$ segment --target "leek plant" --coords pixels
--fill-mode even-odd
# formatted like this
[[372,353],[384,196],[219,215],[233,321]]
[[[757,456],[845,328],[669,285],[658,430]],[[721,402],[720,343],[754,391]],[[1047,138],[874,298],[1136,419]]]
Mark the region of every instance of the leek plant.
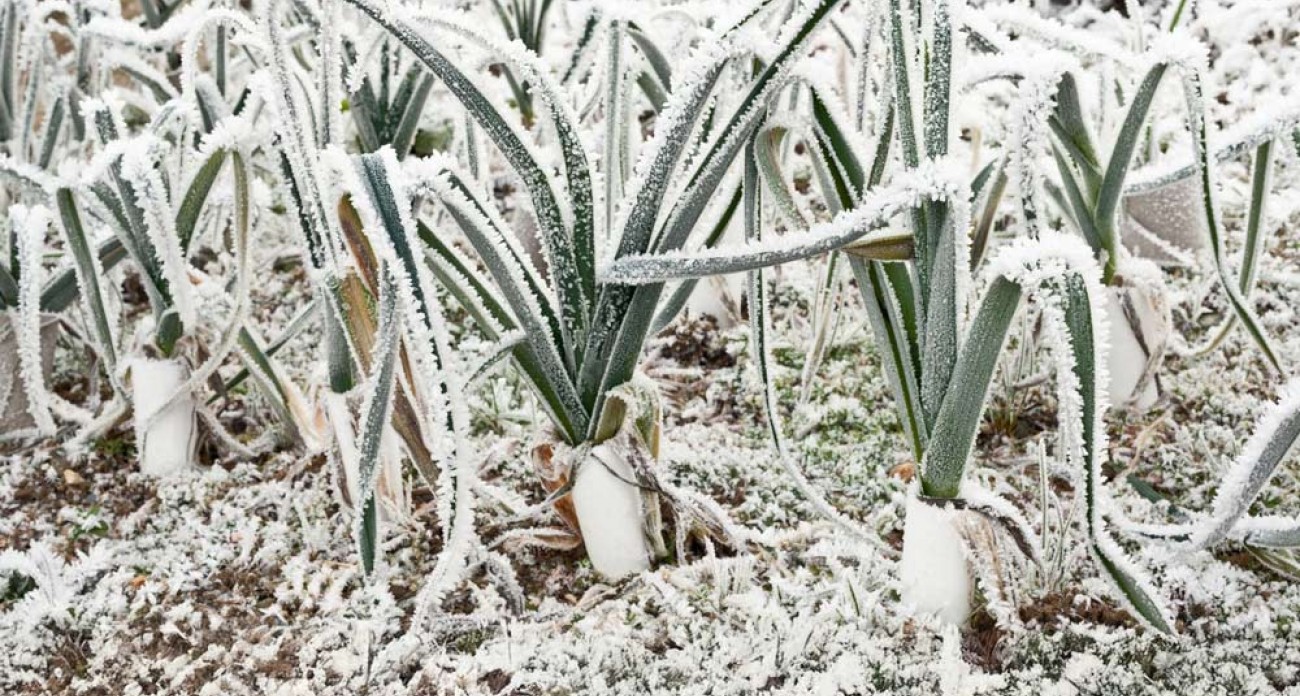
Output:
[[[1103,281],[1113,289],[1108,307],[1116,331],[1112,338],[1110,358],[1112,385],[1111,396],[1116,405],[1150,406],[1156,398],[1155,374],[1170,335],[1171,323],[1163,282],[1154,266],[1128,256],[1121,246],[1120,206],[1131,159],[1144,131],[1147,113],[1170,63],[1161,59],[1149,69],[1131,100],[1110,156],[1103,165],[1096,154],[1095,142],[1081,106],[1075,79],[1067,72],[1059,86],[1056,109],[1048,121],[1054,137],[1053,148],[1064,195],[1060,203],[1068,220],[1085,238],[1103,266]],[[1260,252],[1259,237],[1272,151],[1271,140],[1257,146],[1250,216],[1246,231],[1246,245],[1239,278],[1232,278],[1226,266],[1222,224],[1217,211],[1216,195],[1208,161],[1201,160],[1198,170],[1202,173],[1145,194],[1129,193],[1130,209],[1152,204],[1175,225],[1190,217],[1195,225],[1205,231],[1219,277],[1231,305],[1231,318],[1210,344],[1216,344],[1233,324],[1243,325],[1273,369],[1281,369],[1276,355],[1247,302]],[[1194,74],[1183,76],[1195,93],[1186,100],[1197,153],[1206,153],[1203,106],[1199,97],[1199,78]],[[1190,189],[1189,196],[1168,193],[1171,187]],[[1146,199],[1152,195],[1160,196],[1156,202]]]
[[[398,51],[391,47],[391,42],[386,41],[381,44],[378,72],[374,80],[368,73],[349,99],[349,109],[353,116],[360,147],[363,152],[374,152],[386,145],[392,146],[399,159],[408,155],[415,142],[420,119],[434,84],[434,78],[413,60],[404,61],[408,64],[403,67]],[[355,47],[350,43],[344,43],[345,47],[355,71],[360,69]],[[394,87],[393,82],[399,73],[401,78]]]
[[[508,5],[498,0],[492,0],[492,6],[509,40],[518,41],[531,52],[538,55],[542,53],[548,21],[548,15],[554,0],[510,0]],[[509,67],[505,66],[502,70],[512,92],[524,126],[531,129],[536,119],[532,90],[527,81],[517,77]]]
[[[813,35],[838,3],[824,0],[799,9],[781,24],[778,52],[752,77],[747,51],[732,42],[741,25],[777,21],[768,2],[721,34],[702,36],[691,60],[672,72],[671,93],[657,116],[653,138],[642,145],[629,181],[617,180],[634,158],[615,145],[630,128],[624,108],[605,108],[613,133],[603,153],[590,147],[564,89],[531,52],[490,39],[461,18],[427,14],[413,8],[347,0],[383,28],[444,84],[524,185],[541,238],[545,261],[538,265],[518,247],[506,222],[483,197],[474,178],[448,159],[409,159],[399,170],[391,157],[363,161],[363,182],[370,192],[400,191],[403,177],[411,184],[407,191],[443,211],[472,247],[485,272],[450,243],[448,233],[411,212],[410,223],[386,228],[409,278],[416,278],[426,258],[438,280],[466,307],[489,337],[523,332],[510,354],[554,425],[533,450],[556,507],[565,511],[598,571],[614,577],[648,568],[653,555],[669,554],[658,528],[660,499],[677,513],[677,553],[684,554],[686,538],[700,530],[715,534],[726,524],[708,503],[671,487],[652,467],[659,429],[654,398],[635,375],[642,349],[661,312],[676,313],[680,294],[665,294],[662,284],[637,287],[597,281],[597,258],[608,245],[614,258],[681,249],[690,242],[715,243],[717,226],[705,224],[705,211],[721,191],[724,205],[739,196],[726,196],[728,173],[760,121],[764,106],[780,91]],[[453,41],[476,48],[527,84],[541,115],[533,127],[558,148],[561,176],[555,176],[507,116],[485,92],[481,81],[448,58],[445,47]],[[610,61],[652,58],[620,20],[606,25]],[[604,72],[608,94],[625,95],[629,71],[613,63]],[[391,202],[379,195],[377,209],[411,210],[413,201],[398,195]],[[721,87],[734,79],[744,80],[739,102],[729,104]],[[599,163],[607,195],[598,197],[591,172],[592,161]]]
[[[131,137],[113,101],[87,100],[85,108],[105,160],[101,174],[92,170],[80,185],[91,192],[136,267],[152,311],[129,361],[137,443],[142,469],[152,475],[168,475],[193,467],[199,406],[194,390],[209,378],[236,346],[249,300],[247,261],[250,218],[249,179],[242,135],[233,120],[209,135],[194,158],[198,164],[176,166],[174,142],[185,142],[188,123],[178,102],[168,101],[142,133]],[[204,218],[204,205],[226,160],[230,160],[235,204],[220,218],[229,220],[234,273],[229,323],[212,346],[182,339],[199,335],[199,316],[195,285],[213,280],[199,279],[189,262],[202,224],[217,224],[211,216]],[[85,237],[76,203],[69,192],[60,203],[69,235]],[[103,351],[115,352],[107,335]]]
[[[378,76],[366,71],[367,60],[346,50],[338,25],[341,20],[337,5],[286,8],[267,2],[259,27],[235,13],[213,14],[212,22],[230,25],[245,36],[254,35],[276,86],[271,102],[277,133],[274,149],[288,193],[287,201],[313,287],[325,339],[323,349],[328,378],[321,405],[332,432],[332,465],[342,502],[356,512],[359,552],[365,572],[372,573],[379,559],[380,524],[410,517],[410,500],[401,466],[407,459],[436,493],[445,545],[436,580],[425,587],[435,595],[455,579],[468,554],[482,551],[471,544],[473,475],[460,403],[447,396],[465,391],[470,377],[456,367],[460,362],[420,271],[412,266],[408,241],[391,242],[387,234],[402,232],[410,218],[393,193],[407,191],[401,181],[381,190],[367,187],[340,145],[351,140],[334,106],[342,102],[343,68],[349,65],[359,86],[348,103],[357,140],[369,163],[410,155],[405,134],[420,120],[430,79],[423,66],[399,53],[385,36],[374,37],[383,45]],[[395,70],[404,71],[403,85],[414,85],[410,94],[385,95],[384,83]],[[311,11],[299,28],[284,20],[286,14]],[[317,58],[302,71],[296,57],[305,53]],[[433,605],[422,600],[422,612]],[[405,294],[415,286],[418,296]]]
[[[1271,368],[1281,372],[1279,360],[1248,302],[1260,250],[1259,240],[1274,145],[1294,130],[1298,114],[1285,111],[1263,123],[1252,123],[1245,131],[1227,134],[1217,152],[1210,150],[1202,81],[1206,68],[1203,50],[1193,37],[1177,32],[1175,20],[1169,34],[1153,37],[1144,55],[1138,57],[1116,45],[1110,55],[1063,25],[1010,7],[992,9],[981,38],[990,53],[1041,51],[1048,69],[1001,73],[1032,84],[1019,89],[1054,99],[1045,120],[1059,184],[1045,183],[1044,187],[1068,224],[1088,242],[1102,268],[1109,296],[1106,306],[1114,329],[1108,355],[1112,405],[1148,408],[1156,401],[1159,364],[1173,337],[1168,294],[1159,271],[1149,260],[1130,255],[1130,248],[1160,261],[1184,259],[1189,250],[1208,249],[1231,311],[1204,346],[1186,352],[1202,354],[1215,348],[1235,325],[1243,326]],[[1229,268],[1215,180],[1215,163],[1255,150],[1250,207],[1243,258],[1236,279]],[[1152,159],[1151,113],[1161,86],[1173,78],[1181,81],[1185,118],[1193,147],[1189,165],[1176,169],[1156,165],[1157,176],[1134,174],[1133,163]],[[1026,224],[1037,225],[1035,148],[1042,143],[1030,134],[1038,122],[1031,119],[1008,158],[1017,175]],[[1111,93],[1122,108],[1113,140],[1106,137],[1103,125]],[[1084,80],[1081,64],[1113,66],[1114,79]],[[1130,85],[1126,78],[1132,65],[1144,66],[1137,86]],[[1088,113],[1082,94],[1101,94],[1101,102]],[[1134,23],[1138,45],[1145,43],[1144,24]],[[1020,37],[1014,41],[1000,34],[999,26]],[[1098,150],[1103,142],[1113,142],[1109,154]],[[1054,89],[1043,89],[1055,79]]]
[[[38,255],[23,257],[19,234],[10,241],[15,260],[1,277],[6,307],[18,313],[15,324],[30,328],[39,312],[48,326],[72,322],[65,310],[78,303],[86,325],[82,331],[112,385],[116,397],[96,415],[28,386],[29,407],[45,432],[52,426],[44,411],[82,425],[72,442],[81,443],[119,422],[133,403],[141,465],[148,473],[167,474],[192,465],[198,418],[204,418],[218,436],[225,434],[195,392],[215,374],[228,355],[237,354],[254,377],[294,435],[302,436],[311,417],[244,321],[248,306],[248,231],[256,212],[250,201],[249,112],[234,115],[226,103],[228,46],[223,31],[208,45],[210,74],[189,77],[182,94],[169,72],[180,66],[180,50],[168,42],[165,67],[135,49],[159,42],[148,30],[159,30],[181,3],[146,2],[143,16],[130,21],[103,3],[5,3],[0,10],[0,47],[7,57],[0,66],[1,125],[6,154],[0,157],[0,175],[16,184],[5,193],[39,211],[49,208],[62,233],[61,251],[70,262],[54,270],[36,302],[23,302],[22,290],[42,276]],[[106,273],[129,257],[152,310],[133,339],[121,337]],[[206,234],[218,235],[230,253],[228,285],[199,272],[189,261]],[[227,308],[227,323],[211,341],[203,318],[210,300]],[[50,349],[54,337],[25,338],[18,331],[23,356]],[[232,171],[230,197],[217,181],[226,167]],[[226,436],[223,443],[246,454],[248,449]],[[199,56],[191,55],[185,67],[192,74]],[[47,219],[33,211],[27,220]],[[246,88],[237,106],[248,102]]]
[[[411,253],[418,244],[418,229],[410,211],[410,195],[401,178],[382,175],[398,168],[396,153],[387,147],[376,153],[349,158],[337,149],[326,152],[326,161],[333,161],[343,185],[342,221],[356,260],[363,261],[360,285],[376,306],[359,320],[348,321],[348,334],[356,361],[366,374],[366,381],[357,388],[363,395],[355,447],[341,443],[340,454],[355,471],[359,551],[367,573],[374,570],[379,547],[379,486],[388,486],[387,499],[400,498],[400,462],[391,426],[398,384],[419,416],[420,443],[441,467],[437,480],[438,509],[444,540],[443,552],[417,603],[417,622],[422,622],[464,568],[466,558],[473,554],[473,499],[477,466],[469,443],[470,423],[467,401],[460,397],[484,367],[469,365],[453,342],[434,290],[431,270]],[[518,339],[513,335],[500,336],[494,354],[506,353]],[[345,428],[350,426],[346,419],[334,421]],[[352,433],[338,433],[346,440]]]
[[[744,246],[687,254],[653,254],[616,260],[604,275],[607,282],[660,283],[669,279],[748,271],[836,250],[848,251],[911,450],[920,464],[920,476],[907,498],[901,578],[904,602],[956,624],[965,620],[970,608],[970,566],[961,529],[972,522],[1004,530],[1030,558],[1038,558],[1036,543],[1019,510],[966,478],[976,435],[1011,324],[1027,297],[1038,307],[1052,349],[1061,410],[1061,459],[1081,470],[1084,522],[1093,559],[1133,613],[1149,627],[1170,634],[1174,623],[1144,573],[1128,559],[1107,528],[1110,509],[1100,467],[1107,455],[1105,422],[1107,367],[1102,357],[1108,334],[1100,269],[1090,249],[1078,239],[1045,230],[1021,236],[982,265],[978,277],[971,271],[970,241],[983,216],[971,213],[970,200],[997,180],[987,171],[972,183],[950,152],[950,106],[954,76],[952,21],[945,0],[909,5],[893,0],[881,29],[888,50],[892,88],[885,91],[891,116],[878,121],[875,149],[869,160],[855,152],[856,134],[842,127],[843,116],[830,109],[814,116],[824,148],[809,148],[828,175],[821,184],[829,209],[841,211],[830,221],[776,241],[758,240]],[[766,402],[774,435],[778,439],[776,398],[769,382]],[[902,170],[887,176],[894,144]],[[897,216],[904,220],[904,232],[890,225]],[[754,306],[763,289],[756,284]],[[923,35],[910,26],[928,27]]]

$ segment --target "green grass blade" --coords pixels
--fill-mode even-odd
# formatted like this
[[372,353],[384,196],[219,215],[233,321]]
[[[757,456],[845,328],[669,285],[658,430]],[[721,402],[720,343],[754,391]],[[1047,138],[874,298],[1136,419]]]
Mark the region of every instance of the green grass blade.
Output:
[[48,169],[62,129],[66,107],[64,98],[61,97],[55,100],[47,116],[45,129],[37,162],[37,166],[43,170]]
[[893,99],[904,165],[909,169],[917,167],[920,162],[920,148],[916,132],[914,106],[912,101],[911,68],[911,55],[907,47],[906,36],[905,18],[900,0],[890,0],[889,5],[890,27],[890,58],[894,83],[894,94]]
[[774,200],[775,206],[781,216],[795,229],[802,229],[808,225],[794,198],[794,194],[781,166],[781,151],[787,131],[784,127],[776,126],[763,128],[755,138],[753,148],[759,174],[766,190]]
[[647,34],[634,23],[629,23],[627,29],[628,36],[632,39],[643,56],[649,64],[657,82],[666,92],[672,92],[672,72],[669,62]]
[[[877,172],[875,168],[884,166],[884,162],[879,160],[879,156],[873,158],[871,172],[864,171],[859,157],[852,143],[853,139],[835,116],[828,99],[817,87],[810,90],[814,118],[820,140],[824,140],[833,155],[832,161],[836,166],[836,170],[842,173],[851,190],[856,194],[851,203],[856,204],[857,200],[869,188],[879,183],[884,170]],[[892,135],[893,119],[892,108],[885,115],[885,121],[881,128],[882,139],[888,141]],[[888,149],[887,142],[881,142],[880,145]]]
[[479,387],[486,378],[504,361],[517,351],[524,339],[522,332],[514,332],[502,339],[500,343],[492,348],[491,352],[469,371],[469,375],[465,380],[465,388],[467,393],[472,392]]
[[362,151],[368,153],[377,151],[383,144],[383,137],[377,125],[383,122],[380,102],[374,93],[374,88],[367,76],[353,93],[349,102],[349,109],[352,114]]
[[1067,72],[1062,75],[1057,92],[1056,108],[1053,115],[1049,119],[1049,126],[1069,152],[1081,170],[1091,200],[1095,200],[1100,189],[1102,173],[1095,147],[1083,112],[1076,81],[1072,73]]
[[1053,154],[1060,174],[1064,192],[1069,205],[1063,212],[1069,214],[1098,259],[1106,248],[1093,220],[1092,212],[1076,179],[1074,172],[1058,148],[1053,145]]
[[600,15],[598,11],[591,11],[584,22],[582,31],[572,51],[572,56],[567,67],[561,77],[561,84],[567,84],[578,76],[578,71],[588,48],[593,44],[592,40],[596,35],[596,31],[600,23]]
[[1004,159],[997,166],[997,170],[992,180],[988,185],[988,190],[985,196],[980,216],[977,220],[972,237],[970,253],[972,271],[979,267],[988,248],[988,243],[996,218],[999,205],[1004,195],[1009,178],[1006,173],[1006,163]]
[[335,394],[344,394],[352,390],[357,382],[357,371],[354,353],[349,341],[347,329],[341,313],[341,308],[348,306],[342,292],[341,285],[337,279],[331,277],[327,279],[318,297],[318,302],[322,301],[322,319],[329,387]]
[[403,159],[410,152],[420,118],[432,89],[434,82],[434,77],[425,75],[420,81],[406,106],[401,119],[397,125],[392,139],[393,145],[399,159]]
[[[246,330],[241,330],[240,344],[245,350],[254,349],[256,353],[249,356],[259,368],[269,375],[274,376],[274,371],[262,365],[269,362],[287,343],[302,332],[308,325],[317,312],[318,302],[314,298],[304,306],[288,323],[283,331],[264,350]],[[249,367],[245,367],[224,383],[223,391],[228,393],[236,388],[250,377]],[[277,388],[283,393],[283,389]]]
[[304,190],[292,163],[286,148],[281,148],[279,155],[280,172],[289,194],[288,200],[291,204],[292,212],[296,216],[299,228],[303,235],[303,239],[308,252],[308,258],[313,268],[322,269],[326,266],[328,258],[322,237],[315,218],[310,211],[316,207],[313,201],[305,200],[303,196]]
[[16,48],[18,43],[19,28],[17,12],[19,4],[7,1],[0,10],[0,141],[7,141],[12,137],[15,97]]
[[204,133],[211,133],[218,123],[230,116],[230,110],[216,84],[204,73],[197,78],[194,85],[194,94],[202,122]]
[[[407,114],[423,72],[419,64],[412,64],[406,71],[392,99],[385,105],[383,126],[382,131],[387,142],[392,145],[392,139],[398,128],[401,121]],[[433,79],[431,75],[424,75],[425,80]]]
[[1242,259],[1238,286],[1243,295],[1248,296],[1254,288],[1262,246],[1260,237],[1266,214],[1266,206],[1270,193],[1270,184],[1273,166],[1273,141],[1268,141],[1258,146],[1252,164],[1252,184],[1250,205],[1248,211],[1245,242],[1242,254]]
[[417,219],[417,233],[421,241],[426,247],[431,270],[440,283],[450,292],[491,340],[495,340],[503,333],[516,328],[517,324],[507,308],[507,302],[500,297],[487,279],[480,276],[478,270],[454,248],[442,242],[428,225]]
[[950,98],[952,67],[952,31],[948,0],[934,0],[930,5],[930,27],[932,32],[924,90],[924,133],[927,156],[935,160],[948,154]]
[[[1248,211],[1245,240],[1238,276],[1238,287],[1243,296],[1248,299],[1255,286],[1259,258],[1262,253],[1262,244],[1260,235],[1264,222],[1267,198],[1270,194],[1273,141],[1267,141],[1257,147],[1252,163],[1252,188],[1250,206]],[[1189,354],[1200,357],[1217,349],[1237,325],[1238,315],[1234,312],[1228,316],[1206,342],[1190,350]]]
[[621,197],[624,180],[624,160],[627,123],[622,117],[625,62],[624,49],[625,22],[616,19],[611,22],[608,30],[603,109],[604,113],[604,156],[602,166],[604,183],[605,213],[603,222],[607,236],[612,234],[617,202]]
[[214,49],[214,80],[220,94],[225,96],[227,87],[227,59],[228,51],[227,28],[224,24],[216,29],[216,39]]
[[148,27],[152,29],[157,29],[163,24],[164,18],[160,8],[161,0],[140,0],[140,6],[144,15]]
[[12,307],[16,307],[18,303],[19,290],[17,281],[4,264],[0,264],[0,310]]
[[[277,417],[292,439],[301,440],[297,425],[297,421],[289,402],[290,397],[284,386],[284,378],[274,364],[268,351],[263,349],[257,340],[247,328],[240,327],[237,340],[239,347],[238,356],[245,366],[236,377],[225,384],[222,393],[228,393],[231,388],[251,376],[272,408]],[[221,395],[214,395],[208,402],[216,401]]]

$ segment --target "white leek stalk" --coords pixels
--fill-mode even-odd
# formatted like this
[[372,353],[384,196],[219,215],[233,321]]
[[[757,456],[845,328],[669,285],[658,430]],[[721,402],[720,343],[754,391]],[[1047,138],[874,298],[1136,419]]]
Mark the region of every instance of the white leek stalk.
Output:
[[650,553],[644,533],[644,515],[641,489],[632,483],[637,480],[630,461],[635,454],[627,450],[637,442],[624,433],[592,448],[586,459],[579,464],[571,495],[586,550],[596,570],[608,578],[616,579],[646,570],[650,567]]
[[197,440],[197,405],[192,393],[177,394],[177,390],[185,385],[190,375],[189,367],[181,360],[137,357],[131,363],[131,384],[135,414],[136,443],[141,470],[148,475],[158,477],[172,476],[193,469]]
[[1165,288],[1158,269],[1150,261],[1128,258],[1121,264],[1120,275],[1124,280],[1124,286],[1108,288],[1104,309],[1110,329],[1107,356],[1109,379],[1108,390],[1111,406],[1118,408],[1150,409],[1156,402],[1160,394],[1155,374],[1171,336],[1172,322],[1165,298]]
[[901,587],[903,603],[919,614],[932,615],[949,624],[962,625],[971,612],[972,572],[962,537],[956,526],[957,511],[950,507],[942,507],[920,499],[918,495],[919,486],[914,485],[908,494],[905,511],[903,554],[900,565]]

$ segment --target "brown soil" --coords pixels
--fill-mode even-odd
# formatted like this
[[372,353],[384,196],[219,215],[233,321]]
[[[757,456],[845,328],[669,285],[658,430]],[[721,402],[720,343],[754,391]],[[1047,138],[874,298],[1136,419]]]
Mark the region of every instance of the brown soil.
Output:
[[1077,594],[1071,591],[1055,592],[1035,599],[1019,608],[1020,619],[1027,624],[1048,627],[1062,626],[1071,622],[1081,622],[1116,627],[1136,627],[1136,622],[1127,612],[1105,600],[1093,598],[1085,604],[1076,604],[1075,599]]
[[[59,519],[59,512],[66,507],[103,511],[117,519],[130,515],[154,499],[156,490],[151,482],[126,475],[135,468],[133,437],[128,429],[119,428],[94,444],[90,456],[80,461],[69,460],[61,450],[52,451],[50,458],[31,476],[18,482],[11,498],[0,500],[0,514],[12,520],[43,522]],[[88,547],[95,537],[117,538],[117,531],[111,527],[83,530],[70,523],[63,523],[61,531],[67,542],[62,550],[68,559]],[[43,532],[32,524],[25,525],[20,522],[12,535],[0,537],[0,549],[24,549]]]

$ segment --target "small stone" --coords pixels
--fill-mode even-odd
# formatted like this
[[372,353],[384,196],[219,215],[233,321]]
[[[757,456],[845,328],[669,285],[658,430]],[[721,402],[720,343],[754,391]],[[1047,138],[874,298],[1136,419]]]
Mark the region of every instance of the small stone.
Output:
[[888,475],[906,482],[910,482],[914,478],[916,471],[916,466],[914,462],[908,461],[894,466],[888,471]]
[[63,469],[63,479],[67,485],[77,485],[85,482],[84,478],[74,470],[70,469]]

